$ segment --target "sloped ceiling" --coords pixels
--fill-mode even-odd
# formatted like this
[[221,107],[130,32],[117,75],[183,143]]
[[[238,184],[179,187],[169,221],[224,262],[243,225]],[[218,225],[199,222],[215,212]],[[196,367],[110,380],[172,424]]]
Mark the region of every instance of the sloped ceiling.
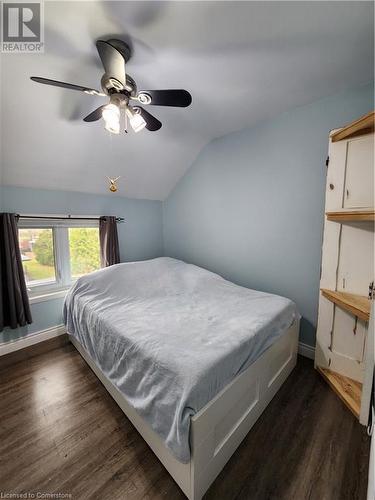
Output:
[[[373,78],[373,6],[371,2],[133,2],[120,1],[110,2],[46,2],[45,7],[45,54],[1,54],[1,164],[3,172],[2,184],[99,193],[108,192],[105,176],[121,176],[119,195],[132,197],[164,200],[204,146],[214,138],[245,127],[294,107],[369,81]],[[81,119],[103,102],[101,98],[37,84],[29,80],[29,76],[36,75],[98,88],[102,70],[94,43],[97,38],[108,38],[114,35],[119,38],[131,36],[134,54],[126,69],[137,82],[139,88],[186,88],[193,96],[193,105],[186,109],[153,107],[151,111],[164,123],[161,131],[113,136],[104,130],[102,122],[87,124]]]

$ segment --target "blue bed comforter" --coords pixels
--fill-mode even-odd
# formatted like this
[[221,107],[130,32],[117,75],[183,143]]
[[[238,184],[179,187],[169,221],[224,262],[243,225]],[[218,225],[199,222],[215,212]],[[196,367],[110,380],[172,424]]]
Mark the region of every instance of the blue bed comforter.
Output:
[[79,278],[67,295],[64,306],[64,317],[68,332],[78,340],[104,374],[123,394],[127,400],[163,440],[165,444],[179,461],[186,463],[190,460],[189,437],[190,417],[200,410],[222,389],[261,355],[291,324],[298,315],[295,304],[286,298],[240,287],[207,270],[170,258],[160,258],[147,261],[119,264]]

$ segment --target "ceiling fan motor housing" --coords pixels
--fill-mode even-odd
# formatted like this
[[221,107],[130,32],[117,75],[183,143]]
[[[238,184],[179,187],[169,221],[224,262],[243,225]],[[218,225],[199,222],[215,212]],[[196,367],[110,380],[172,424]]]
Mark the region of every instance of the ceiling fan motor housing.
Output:
[[135,97],[137,94],[137,86],[135,81],[130,75],[126,74],[126,85],[124,86],[120,81],[113,77],[109,77],[106,73],[102,76],[101,83],[102,91],[108,95],[112,95],[114,93],[123,93],[131,97]]
[[122,93],[114,93],[110,95],[110,104],[113,104],[120,108],[124,107],[124,106],[128,105],[129,101],[129,100],[128,96]]

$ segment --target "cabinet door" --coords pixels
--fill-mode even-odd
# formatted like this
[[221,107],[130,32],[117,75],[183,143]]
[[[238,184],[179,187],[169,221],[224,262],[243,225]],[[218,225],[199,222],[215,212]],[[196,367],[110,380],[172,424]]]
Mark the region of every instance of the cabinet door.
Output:
[[367,327],[367,323],[366,322],[356,318],[351,314],[346,311],[341,309],[336,305],[332,333],[332,342],[331,349],[335,354],[352,360],[362,364],[364,357],[365,343]]
[[361,223],[360,225],[353,225],[343,224],[341,230],[341,234],[339,254],[339,261],[337,271],[337,277],[336,290],[351,293],[367,296],[369,291],[369,285],[374,279],[374,234],[372,224]]
[[344,196],[343,204],[344,208],[351,208],[374,207],[374,135],[370,134],[359,138],[348,140],[347,145],[346,174]]

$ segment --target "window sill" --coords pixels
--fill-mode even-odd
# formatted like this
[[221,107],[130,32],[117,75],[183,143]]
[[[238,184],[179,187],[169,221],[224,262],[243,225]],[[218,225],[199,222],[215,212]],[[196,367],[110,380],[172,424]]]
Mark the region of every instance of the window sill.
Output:
[[68,292],[69,288],[65,288],[67,289],[62,289],[54,291],[47,292],[41,293],[43,292],[33,294],[29,294],[29,303],[32,304],[41,302],[48,301],[60,298],[64,298]]

